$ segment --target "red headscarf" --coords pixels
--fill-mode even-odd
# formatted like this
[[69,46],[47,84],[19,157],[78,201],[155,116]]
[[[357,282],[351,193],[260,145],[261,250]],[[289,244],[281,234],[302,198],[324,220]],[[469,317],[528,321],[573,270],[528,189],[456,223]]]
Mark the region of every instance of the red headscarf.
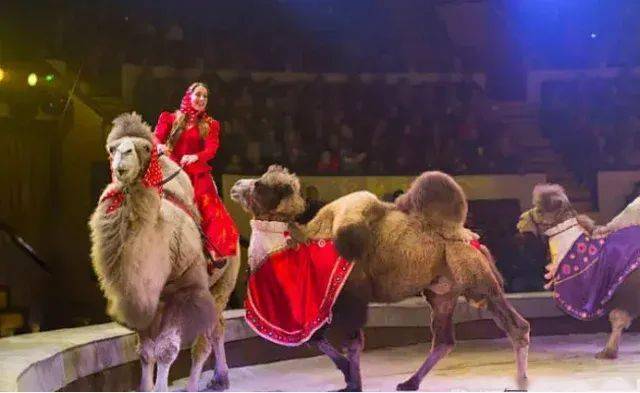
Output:
[[180,110],[186,117],[188,123],[197,122],[205,116],[206,116],[206,110],[199,111],[194,108],[192,104],[191,95],[196,88],[200,86],[206,88],[208,93],[208,88],[203,83],[199,82],[195,82],[189,86],[184,95],[181,101]]
[[[159,160],[159,156],[157,150],[157,148],[154,143],[151,149],[151,155],[149,160],[149,164],[143,177],[140,182],[147,188],[155,188],[158,193],[162,194],[162,186],[163,176]],[[124,201],[125,195],[122,189],[117,188],[103,196],[100,202],[111,199],[111,203],[107,208],[107,213],[111,213],[119,208]],[[113,173],[112,172],[112,183],[117,181]]]

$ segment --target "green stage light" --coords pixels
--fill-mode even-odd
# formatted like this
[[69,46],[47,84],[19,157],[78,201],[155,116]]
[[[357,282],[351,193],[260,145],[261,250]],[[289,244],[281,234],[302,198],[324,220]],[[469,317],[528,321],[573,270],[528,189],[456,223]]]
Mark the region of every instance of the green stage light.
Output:
[[53,74],[49,74],[45,76],[45,80],[48,82],[52,82],[55,78]]
[[34,73],[32,73],[28,75],[27,81],[28,85],[32,87],[37,85],[38,80],[38,76]]

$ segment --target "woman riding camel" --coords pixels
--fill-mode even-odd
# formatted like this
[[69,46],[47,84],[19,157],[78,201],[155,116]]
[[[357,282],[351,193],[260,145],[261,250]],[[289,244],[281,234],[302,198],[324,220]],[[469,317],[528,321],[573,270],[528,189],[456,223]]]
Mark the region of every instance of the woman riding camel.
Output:
[[172,113],[168,112],[161,113],[155,131],[159,150],[167,154],[184,169],[189,176],[194,188],[195,198],[202,220],[201,225],[207,241],[207,248],[216,262],[237,254],[239,234],[236,226],[219,197],[216,186],[211,175],[212,167],[207,163],[216,155],[219,145],[220,123],[206,113],[209,90],[203,83],[197,82],[190,85],[182,99],[180,109]]

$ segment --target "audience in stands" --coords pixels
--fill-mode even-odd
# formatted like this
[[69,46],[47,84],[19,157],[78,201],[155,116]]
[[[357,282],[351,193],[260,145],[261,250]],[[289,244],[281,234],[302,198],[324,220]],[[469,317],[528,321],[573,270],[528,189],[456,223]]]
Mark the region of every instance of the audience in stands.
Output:
[[561,152],[568,168],[572,170],[582,184],[589,187],[595,192],[597,171],[602,170],[625,170],[640,169],[640,96],[636,93],[640,84],[640,78],[635,77],[624,67],[615,78],[590,78],[582,77],[575,80],[546,82],[542,88],[540,121],[543,134],[550,139],[556,150]]
[[[486,106],[476,104],[483,91],[473,83],[437,83],[412,85],[406,80],[393,84],[377,81],[365,83],[354,77],[346,82],[326,82],[320,77],[310,82],[277,83],[271,80],[257,82],[243,78],[224,81],[216,75],[206,75],[202,78],[211,86],[212,110],[223,126],[221,153],[215,161],[222,171],[236,171],[241,168],[246,172],[258,173],[274,162],[291,167],[299,174],[390,175],[412,175],[428,169],[439,169],[458,174],[491,173],[518,173],[519,167],[518,152],[509,134]],[[177,94],[186,82],[178,79],[154,79],[144,76],[139,79],[134,91],[134,107],[149,121],[158,109],[169,107]],[[437,97],[431,101],[424,97]]]

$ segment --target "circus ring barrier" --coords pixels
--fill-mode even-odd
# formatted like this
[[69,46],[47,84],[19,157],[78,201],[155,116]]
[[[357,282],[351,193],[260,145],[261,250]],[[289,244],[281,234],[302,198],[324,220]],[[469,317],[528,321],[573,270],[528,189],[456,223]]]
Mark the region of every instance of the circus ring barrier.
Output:
[[[119,391],[136,389],[139,380],[140,368],[135,349],[136,338],[134,333],[114,323],[23,335],[0,339],[0,391]],[[422,298],[417,297],[393,304],[371,304],[369,311],[369,319],[366,329],[366,350],[428,342],[430,338],[429,325],[429,308]],[[285,348],[266,341],[256,335],[244,321],[244,310],[229,310],[224,313],[227,328],[225,340],[229,366],[233,368],[282,360],[315,356],[319,353],[305,345],[295,348]],[[531,323],[533,336],[583,333],[606,332],[609,328],[606,318],[591,322],[576,321],[562,313],[555,305],[550,293],[530,293],[508,294],[510,301]],[[474,308],[461,298],[454,318],[456,325],[456,335],[459,340],[496,338],[505,336],[497,329],[487,312]],[[174,380],[188,376],[190,357],[189,349],[183,349],[171,372],[170,380]],[[207,364],[205,369],[210,369],[212,364]]]

